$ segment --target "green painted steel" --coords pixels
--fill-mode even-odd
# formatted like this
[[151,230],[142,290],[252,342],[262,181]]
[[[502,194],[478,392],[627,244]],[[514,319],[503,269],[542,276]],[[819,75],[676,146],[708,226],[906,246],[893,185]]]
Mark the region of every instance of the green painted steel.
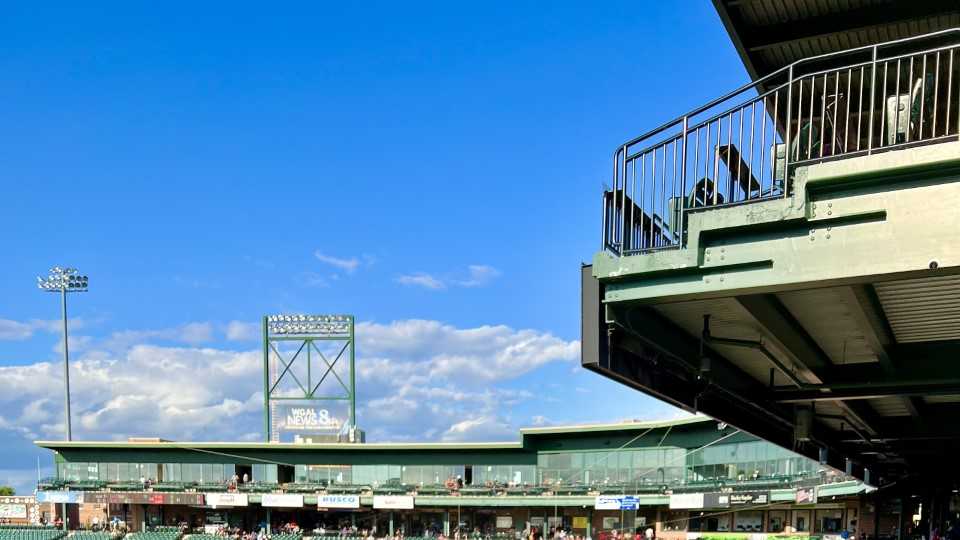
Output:
[[[271,402],[302,402],[306,404],[317,402],[344,401],[348,403],[348,418],[347,425],[342,427],[348,429],[356,428],[355,328],[355,318],[351,315],[339,316],[298,316],[289,316],[303,321],[305,317],[309,318],[311,323],[327,318],[345,320],[348,328],[345,334],[335,333],[325,336],[322,331],[312,332],[307,331],[293,335],[284,335],[271,332],[271,323],[284,324],[267,316],[263,316],[263,341],[265,438],[267,442],[278,440],[278,434],[273,433],[274,428],[271,407]],[[331,363],[314,343],[327,341],[343,342],[343,347]],[[317,393],[326,378],[331,375],[338,383],[345,393],[336,395]],[[334,369],[345,351],[349,351],[349,379],[346,384]],[[306,349],[306,387],[291,368]],[[283,342],[300,343],[300,348],[287,362],[275,344]],[[295,395],[284,395],[278,387],[285,378],[292,378],[302,393]],[[315,353],[328,367],[314,386],[312,365]],[[270,370],[271,351],[284,367],[275,381],[271,381]]]
[[743,294],[881,281],[930,275],[933,261],[940,274],[960,272],[960,244],[954,241],[959,222],[956,201],[960,200],[960,143],[946,143],[847,159],[797,168],[792,197],[687,212],[688,232],[686,248],[619,257],[603,251],[594,256],[593,274],[605,284],[605,302],[631,302],[648,303],[713,298]]

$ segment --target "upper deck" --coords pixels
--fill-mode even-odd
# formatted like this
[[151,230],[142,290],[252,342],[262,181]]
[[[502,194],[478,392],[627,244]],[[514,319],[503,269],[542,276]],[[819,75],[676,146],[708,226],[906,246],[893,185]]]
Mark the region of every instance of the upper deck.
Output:
[[960,29],[949,29],[797,59],[618,147],[613,153],[612,182],[602,195],[602,244],[584,278],[584,366],[689,410],[699,410],[770,440],[863,475],[865,467],[889,478],[908,464],[916,470],[944,465],[928,459],[931,446],[917,441],[937,441],[937,451],[960,447],[960,434],[951,419],[960,411],[960,367],[953,360],[960,351],[960,246],[955,239],[960,223]]

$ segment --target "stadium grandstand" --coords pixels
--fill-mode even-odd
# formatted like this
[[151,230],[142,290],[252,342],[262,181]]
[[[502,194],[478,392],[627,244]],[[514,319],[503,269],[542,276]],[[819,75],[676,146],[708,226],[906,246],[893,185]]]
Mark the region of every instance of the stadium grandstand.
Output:
[[773,536],[827,537],[862,533],[859,520],[874,510],[859,504],[866,485],[840,472],[702,416],[678,420],[522,429],[517,443],[201,443],[138,439],[133,442],[41,441],[38,446],[54,451],[57,475],[38,483],[37,501],[57,504],[51,519],[60,519],[67,504],[65,528],[89,530],[108,525],[110,530],[130,531],[128,540],[176,540],[181,532],[199,540],[213,540],[211,536],[271,531],[273,540],[298,540],[298,535],[321,538],[452,537],[516,538],[558,529],[583,538],[643,535],[649,527],[657,537],[676,540],[714,535],[759,538]]

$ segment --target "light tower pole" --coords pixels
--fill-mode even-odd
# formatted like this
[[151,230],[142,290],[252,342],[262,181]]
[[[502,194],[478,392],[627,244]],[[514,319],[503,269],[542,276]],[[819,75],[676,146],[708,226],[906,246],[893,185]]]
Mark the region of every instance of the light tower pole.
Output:
[[88,288],[88,277],[80,275],[77,269],[54,266],[46,278],[37,277],[38,287],[43,291],[61,294],[64,369],[65,389],[65,421],[66,441],[72,441],[70,397],[69,368],[68,323],[66,298],[68,293],[77,292],[86,292]]

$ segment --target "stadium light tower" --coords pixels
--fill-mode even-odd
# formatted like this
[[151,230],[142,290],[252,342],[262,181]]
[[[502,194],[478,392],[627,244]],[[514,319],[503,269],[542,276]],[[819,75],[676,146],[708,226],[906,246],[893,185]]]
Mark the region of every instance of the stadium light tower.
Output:
[[37,277],[38,286],[41,290],[61,294],[63,337],[64,372],[65,384],[65,415],[66,441],[72,441],[70,398],[69,363],[67,317],[67,305],[66,301],[67,293],[88,291],[88,276],[79,275],[78,269],[70,268],[63,268],[55,265],[50,271],[47,278]]

